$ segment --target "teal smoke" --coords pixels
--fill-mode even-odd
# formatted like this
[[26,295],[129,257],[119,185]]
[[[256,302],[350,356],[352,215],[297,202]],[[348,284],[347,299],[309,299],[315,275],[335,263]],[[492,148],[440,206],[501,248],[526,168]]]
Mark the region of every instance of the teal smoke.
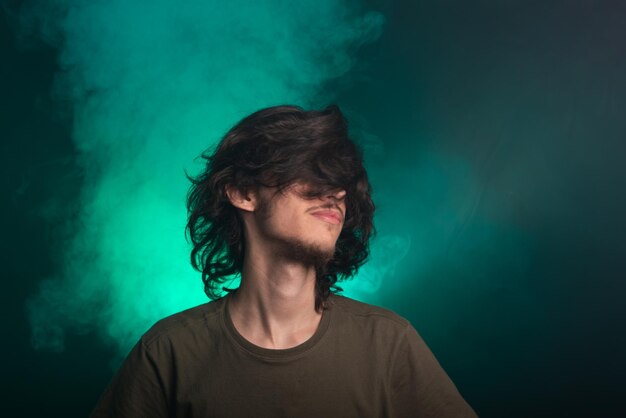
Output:
[[73,137],[84,176],[76,218],[66,221],[66,238],[59,243],[60,265],[58,276],[43,279],[39,291],[28,302],[35,346],[62,351],[67,332],[94,332],[124,353],[138,336],[160,317],[206,301],[198,275],[189,265],[189,247],[184,238],[186,181],[184,170],[195,172],[201,167],[196,157],[219,139],[236,120],[261,107],[283,103],[295,103],[309,108],[332,102],[334,93],[325,86],[331,80],[349,75],[359,46],[379,37],[384,19],[381,14],[366,10],[359,2],[330,0],[278,1],[112,1],[53,1],[24,8],[21,18],[24,32],[34,32],[59,48],[59,68],[55,90],[59,106],[65,105],[73,120]]

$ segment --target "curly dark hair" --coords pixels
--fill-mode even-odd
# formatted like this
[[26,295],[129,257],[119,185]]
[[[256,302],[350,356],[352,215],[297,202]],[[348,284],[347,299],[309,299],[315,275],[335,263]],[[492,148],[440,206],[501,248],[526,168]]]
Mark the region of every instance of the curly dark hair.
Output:
[[206,152],[201,155],[206,161],[205,170],[196,177],[187,175],[192,184],[187,197],[188,220],[186,231],[192,243],[191,262],[194,268],[202,273],[205,292],[210,299],[220,298],[224,291],[234,290],[221,285],[242,273],[245,249],[242,219],[226,195],[226,186],[234,187],[243,192],[254,190],[260,186],[275,187],[280,192],[297,182],[303,182],[311,186],[307,197],[316,197],[341,188],[345,190],[346,216],[332,259],[322,268],[317,269],[315,309],[319,310],[326,308],[326,301],[331,292],[343,290],[335,283],[353,276],[369,256],[369,239],[374,233],[373,216],[375,207],[371,198],[371,188],[363,163],[361,150],[349,139],[347,123],[339,108],[333,105],[319,111],[306,111],[299,107],[283,105],[262,109],[244,118],[229,131],[211,153]]

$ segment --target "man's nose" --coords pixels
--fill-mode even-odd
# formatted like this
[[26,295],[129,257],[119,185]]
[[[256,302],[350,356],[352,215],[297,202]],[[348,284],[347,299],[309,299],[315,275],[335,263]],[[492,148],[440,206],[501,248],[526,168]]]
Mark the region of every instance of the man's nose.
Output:
[[342,189],[337,189],[339,190],[335,190],[328,193],[327,197],[331,198],[331,197],[337,200],[341,200],[345,197],[347,192],[346,191]]

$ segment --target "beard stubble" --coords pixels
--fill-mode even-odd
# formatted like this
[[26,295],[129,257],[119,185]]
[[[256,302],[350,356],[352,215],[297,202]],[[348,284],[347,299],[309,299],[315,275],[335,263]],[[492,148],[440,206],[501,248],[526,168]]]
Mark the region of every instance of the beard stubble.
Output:
[[[307,242],[301,239],[294,237],[273,237],[272,243],[277,255],[286,260],[293,262],[301,263],[305,265],[314,267],[318,271],[323,271],[334,255],[335,251],[335,246],[324,248],[318,244]],[[260,217],[265,218],[269,217],[273,201],[261,201],[258,210]]]

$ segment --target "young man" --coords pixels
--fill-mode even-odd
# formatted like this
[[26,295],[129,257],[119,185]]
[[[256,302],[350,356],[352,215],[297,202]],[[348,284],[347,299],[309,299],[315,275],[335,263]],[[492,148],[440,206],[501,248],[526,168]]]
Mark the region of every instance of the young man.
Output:
[[[348,137],[346,121],[335,105],[320,111],[305,111],[295,106],[278,106],[257,111],[233,126],[207,160],[206,170],[194,179],[188,198],[189,219],[187,227],[193,245],[192,264],[201,271],[206,293],[213,301],[161,320],[140,339],[102,397],[92,417],[473,417],[477,416],[469,407],[412,326],[404,319],[390,311],[337,295],[336,281],[353,275],[368,256],[368,243],[373,230],[373,204],[361,154]],[[242,279],[237,290],[226,287],[236,275]]]

